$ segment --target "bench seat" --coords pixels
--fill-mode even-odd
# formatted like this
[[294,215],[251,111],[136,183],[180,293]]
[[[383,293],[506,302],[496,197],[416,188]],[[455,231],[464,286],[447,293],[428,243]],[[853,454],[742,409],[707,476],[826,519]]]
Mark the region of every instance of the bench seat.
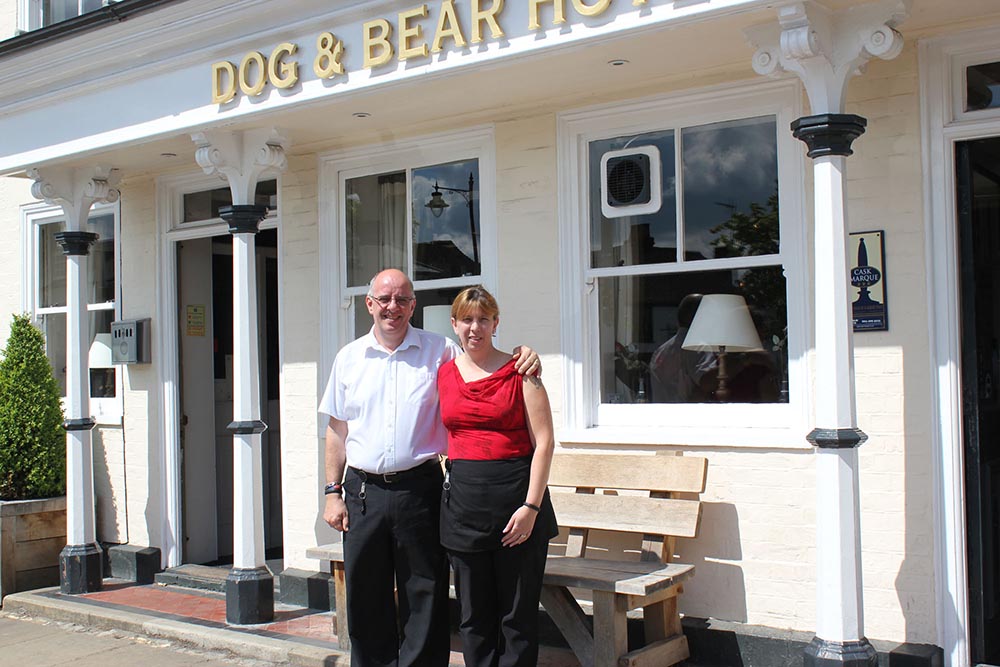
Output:
[[[550,477],[550,487],[567,487],[550,494],[558,520],[566,535],[565,554],[548,556],[540,601],[584,667],[668,667],[689,657],[687,639],[682,632],[678,605],[683,583],[695,574],[693,565],[672,562],[675,539],[697,537],[702,507],[697,495],[704,491],[708,460],[701,457],[579,454],[558,452],[554,457]],[[341,650],[350,650],[348,627],[342,542],[307,548],[307,557],[328,561],[334,581],[336,602],[335,629]],[[642,544],[638,560],[615,560],[586,557],[591,530],[641,535]],[[642,607],[646,645],[628,651],[627,611]],[[570,589],[590,590],[593,602],[592,622]]]
[[666,564],[651,562],[629,562],[559,556],[549,556],[546,563],[544,585],[561,586],[611,592],[623,595],[640,596],[649,596],[679,584],[694,575],[694,566],[683,564]]

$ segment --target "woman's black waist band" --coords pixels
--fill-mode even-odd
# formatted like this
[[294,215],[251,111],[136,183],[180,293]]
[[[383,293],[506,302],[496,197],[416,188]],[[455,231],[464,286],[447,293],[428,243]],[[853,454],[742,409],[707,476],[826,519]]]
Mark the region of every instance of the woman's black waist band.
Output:
[[369,482],[389,485],[424,476],[436,472],[441,473],[440,461],[436,459],[432,459],[409,469],[396,472],[378,473],[368,472],[352,466],[347,467],[362,479]]

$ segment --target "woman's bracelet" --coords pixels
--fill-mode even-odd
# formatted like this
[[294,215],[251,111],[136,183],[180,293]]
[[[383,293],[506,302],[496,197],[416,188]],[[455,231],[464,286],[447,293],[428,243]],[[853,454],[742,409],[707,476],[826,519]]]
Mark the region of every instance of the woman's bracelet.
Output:
[[540,512],[540,507],[537,505],[532,504],[527,502],[525,502],[521,505],[532,510],[537,513]]

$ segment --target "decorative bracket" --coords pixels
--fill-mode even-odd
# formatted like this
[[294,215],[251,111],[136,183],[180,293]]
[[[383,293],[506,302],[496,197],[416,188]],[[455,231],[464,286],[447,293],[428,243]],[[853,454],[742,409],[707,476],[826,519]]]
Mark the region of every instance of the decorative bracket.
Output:
[[902,36],[895,28],[908,16],[910,0],[882,0],[870,4],[851,7],[834,13],[812,2],[798,2],[778,7],[778,25],[771,23],[751,27],[744,31],[745,37],[756,50],[752,63],[754,70],[761,75],[776,76],[785,71],[796,73],[805,86],[813,114],[843,113],[847,82],[853,76],[862,72],[868,61],[874,56],[888,61],[899,55],[903,46]]
[[67,218],[67,231],[85,230],[90,210],[94,203],[113,203],[119,199],[120,193],[116,187],[121,177],[119,170],[106,165],[100,165],[90,168],[32,168],[27,170],[28,176],[34,180],[31,190],[33,196],[50,204],[61,206]]
[[192,134],[192,140],[197,144],[196,161],[208,175],[216,174],[226,178],[230,187],[234,205],[253,205],[256,185],[262,176],[280,173],[287,167],[286,148],[288,140],[274,128],[260,130],[238,131],[205,131]]

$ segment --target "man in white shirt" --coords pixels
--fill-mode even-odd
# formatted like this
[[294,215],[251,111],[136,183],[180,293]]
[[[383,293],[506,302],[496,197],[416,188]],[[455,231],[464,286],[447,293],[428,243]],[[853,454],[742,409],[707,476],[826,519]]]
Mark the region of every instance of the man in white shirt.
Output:
[[[372,281],[365,301],[374,323],[370,332],[345,346],[337,355],[319,411],[330,416],[326,437],[326,504],[323,520],[344,534],[347,609],[350,631],[353,666],[434,667],[447,665],[449,657],[448,596],[448,566],[439,541],[439,507],[443,477],[438,457],[447,450],[447,434],[441,421],[436,381],[438,368],[462,352],[452,340],[409,325],[416,304],[412,285],[404,273],[391,268],[378,274]],[[538,355],[525,347],[519,363],[519,371],[538,372]],[[398,633],[394,586],[398,594]]]

